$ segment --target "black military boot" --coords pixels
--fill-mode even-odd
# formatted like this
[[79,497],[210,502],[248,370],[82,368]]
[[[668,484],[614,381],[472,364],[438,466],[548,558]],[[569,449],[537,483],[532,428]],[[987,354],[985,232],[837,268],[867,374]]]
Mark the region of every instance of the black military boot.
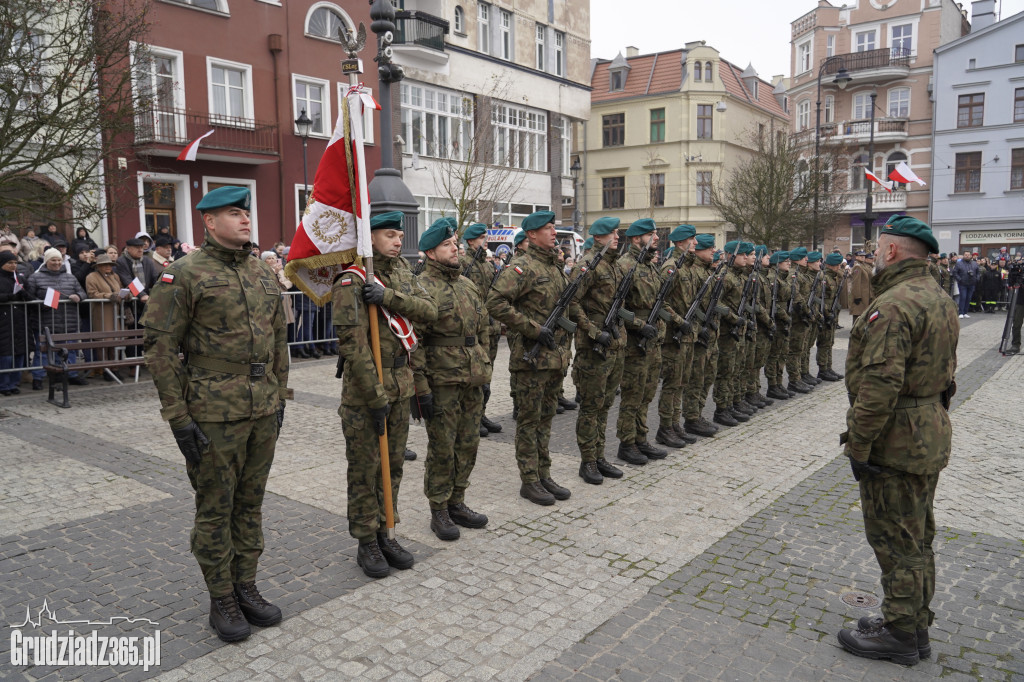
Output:
[[713,419],[715,423],[728,427],[738,426],[739,422],[729,410],[725,409],[716,409]]
[[368,577],[375,578],[380,578],[387,577],[390,573],[390,567],[383,554],[376,538],[366,542],[360,542],[357,551],[357,563]]
[[742,398],[735,403],[734,402],[734,407],[738,406],[741,408],[746,410],[749,414],[751,416],[755,415],[760,408],[757,404],[749,402],[746,398]]
[[636,449],[650,460],[656,460],[665,459],[668,453],[664,450],[656,447],[650,444],[645,440],[635,442]]
[[502,431],[502,425],[490,419],[485,415],[481,419],[481,425],[491,433],[498,433]]
[[240,609],[244,617],[249,623],[263,627],[274,625],[282,621],[282,613],[280,609],[266,601],[260,594],[253,581],[234,584],[234,592]]
[[[917,646],[919,658],[924,659],[930,658],[931,654],[929,632],[926,628],[916,630]],[[884,620],[882,616],[863,616],[858,621],[858,625],[857,629],[861,631],[866,631],[880,628],[884,624]]]
[[822,382],[821,380],[807,373],[801,375],[801,379],[804,383],[812,388]]
[[696,420],[685,420],[685,428],[687,432],[706,437],[712,437],[717,433],[717,429],[702,419]]
[[400,545],[396,539],[389,539],[386,532],[377,532],[377,544],[384,558],[388,565],[400,570],[405,570],[411,568],[414,563],[414,556]]
[[403,456],[405,461],[413,461],[417,459],[417,453],[410,449],[406,449]]
[[551,477],[549,477],[540,479],[541,486],[551,494],[555,499],[560,501],[569,499],[571,495],[571,491],[557,484]]
[[768,397],[780,400],[788,400],[790,397],[787,391],[780,385],[773,385],[768,387],[767,395]]
[[586,483],[594,485],[599,485],[603,483],[604,477],[598,469],[596,462],[582,462],[579,469],[579,475],[584,481]]
[[648,464],[648,458],[637,449],[635,444],[631,443],[620,442],[619,448],[617,454],[618,458],[628,463],[641,466]]
[[686,444],[692,444],[696,443],[698,439],[695,436],[688,434],[682,425],[677,422],[671,426],[671,428],[679,439],[683,440]]
[[234,642],[243,640],[249,637],[251,633],[250,626],[240,610],[235,594],[233,593],[222,597],[211,598],[211,606],[209,622],[221,640],[227,642]]
[[454,523],[463,527],[476,529],[485,527],[488,523],[488,519],[486,515],[473,511],[463,502],[455,504],[449,504],[448,509],[449,516]]
[[728,411],[731,416],[738,422],[742,423],[749,422],[751,418],[749,415],[742,411],[736,409],[735,403]]
[[731,407],[734,412],[739,412],[750,417],[756,413],[757,409],[741,400],[738,400],[733,402]]
[[760,403],[758,407],[762,409],[773,404],[775,401],[756,392],[748,394],[747,401],[750,402],[752,398]]
[[917,647],[916,633],[907,633],[884,625],[879,628],[866,631],[843,629],[838,634],[838,640],[841,646],[849,652],[857,656],[872,659],[887,659],[902,665],[916,665],[920,659]]
[[811,388],[805,384],[800,380],[791,380],[787,388],[788,391],[797,393],[802,394],[807,394],[811,392]]
[[544,506],[549,506],[555,504],[555,497],[543,487],[540,482],[533,482],[531,483],[523,483],[520,492],[520,496],[536,504]]
[[490,431],[481,423],[478,428],[479,428],[479,436],[484,439],[490,435]]
[[623,472],[615,466],[610,464],[607,460],[602,457],[595,462],[598,471],[605,477],[615,479],[622,478]]
[[566,410],[569,411],[576,410],[578,407],[578,403],[567,399],[563,397],[558,397],[558,404]]
[[564,407],[559,403],[557,404],[556,405],[556,414],[562,414],[566,411]]
[[830,369],[826,368],[819,368],[817,378],[822,381],[834,382],[840,380],[839,376],[834,374]]
[[674,429],[670,426],[661,425],[657,431],[655,439],[657,443],[676,449],[680,449],[686,447],[686,442],[680,439],[676,434]]
[[431,514],[430,528],[438,538],[444,541],[453,541],[459,539],[460,535],[459,528],[455,525],[450,517],[447,509],[436,510],[432,509]]

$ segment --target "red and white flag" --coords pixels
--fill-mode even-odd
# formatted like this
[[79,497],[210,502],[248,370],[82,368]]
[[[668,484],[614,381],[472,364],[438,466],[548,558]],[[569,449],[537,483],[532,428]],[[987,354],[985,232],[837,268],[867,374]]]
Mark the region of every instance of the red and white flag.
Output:
[[891,193],[892,189],[893,183],[889,181],[884,181],[880,179],[874,174],[869,170],[865,168],[865,174],[867,179],[878,184],[884,188],[887,192]]
[[183,161],[195,161],[197,156],[198,148],[201,141],[213,134],[216,131],[212,129],[211,130],[192,141],[186,146],[178,156],[176,160]]
[[61,295],[58,290],[48,287],[46,293],[44,300],[44,304],[54,309],[58,309]]
[[369,223],[370,212],[364,150],[363,111],[368,108],[377,109],[381,108],[360,85],[348,89],[346,104],[338,118],[332,137],[316,170],[312,191],[290,247],[285,273],[293,283],[319,305],[323,305],[330,300],[333,281],[346,265],[360,258],[372,258]]
[[136,277],[129,283],[128,288],[134,296],[138,296],[145,288],[144,284],[140,279]]
[[917,182],[921,187],[927,184],[917,176],[905,162],[901,162],[889,175],[889,179],[898,182],[905,184],[912,182]]

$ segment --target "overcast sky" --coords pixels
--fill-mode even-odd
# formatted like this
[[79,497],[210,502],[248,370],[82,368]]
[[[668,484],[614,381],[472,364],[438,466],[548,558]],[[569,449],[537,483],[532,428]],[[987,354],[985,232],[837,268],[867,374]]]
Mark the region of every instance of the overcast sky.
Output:
[[[636,46],[643,54],[680,48],[687,42],[701,40],[718,49],[722,57],[743,68],[750,62],[765,80],[776,74],[790,75],[790,23],[815,7],[817,0],[719,0],[715,2],[681,2],[677,0],[635,0],[629,3],[618,0],[591,0],[591,23],[592,57],[611,59],[628,45]],[[1024,10],[1024,0],[997,0],[997,15],[1004,19]],[[962,0],[969,12],[970,0]],[[842,4],[841,0],[835,0],[834,4]]]

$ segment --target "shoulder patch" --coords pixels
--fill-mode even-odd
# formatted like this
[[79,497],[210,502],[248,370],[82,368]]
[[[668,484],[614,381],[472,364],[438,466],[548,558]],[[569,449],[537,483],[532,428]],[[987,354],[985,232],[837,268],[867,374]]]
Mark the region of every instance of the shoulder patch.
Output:
[[870,323],[874,321],[878,318],[880,317],[880,312],[876,310],[869,317],[867,322]]
[[339,283],[342,287],[351,285],[352,281],[351,277],[346,277],[341,279]]
[[521,275],[523,274],[523,270],[517,265],[513,267],[513,269],[517,274]]
[[164,272],[161,276],[161,282],[166,283],[173,283],[175,276],[173,273],[168,272]]

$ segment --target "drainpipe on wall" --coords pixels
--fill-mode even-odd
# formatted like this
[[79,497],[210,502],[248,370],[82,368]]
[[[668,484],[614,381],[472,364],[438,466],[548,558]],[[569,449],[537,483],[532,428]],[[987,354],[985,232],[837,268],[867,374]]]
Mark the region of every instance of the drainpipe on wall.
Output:
[[285,198],[290,195],[286,192],[283,164],[284,154],[284,132],[281,124],[279,86],[278,54],[283,50],[283,40],[281,34],[268,34],[268,48],[272,56],[274,89],[275,115],[278,131],[279,160],[277,165],[280,195],[279,205],[280,209],[280,221],[281,241],[285,241],[286,209]]

